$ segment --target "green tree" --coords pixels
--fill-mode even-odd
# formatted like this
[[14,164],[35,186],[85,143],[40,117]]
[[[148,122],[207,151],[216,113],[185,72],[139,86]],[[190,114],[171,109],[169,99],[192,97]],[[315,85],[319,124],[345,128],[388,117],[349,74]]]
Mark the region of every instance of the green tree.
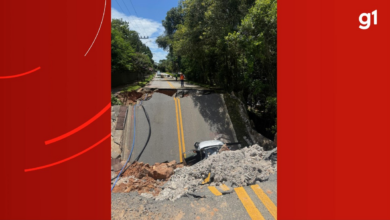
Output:
[[154,61],[152,60],[153,56],[149,47],[142,43],[137,32],[130,30],[128,22],[124,21],[121,19],[113,19],[111,27],[111,40],[112,74],[111,81],[113,86],[121,85],[131,83],[137,80],[144,80],[146,75],[151,74],[150,68],[153,68]]
[[271,118],[270,124],[276,125],[276,57],[277,49],[276,45],[277,33],[277,0],[181,0],[177,8],[172,8],[167,14],[166,18],[162,23],[165,28],[165,33],[156,40],[158,45],[169,52],[167,58],[164,62],[164,68],[173,71],[179,69],[186,74],[187,78],[193,81],[219,86],[228,91],[234,91],[239,93],[243,103],[249,103],[252,107],[261,106],[259,111],[260,117]]

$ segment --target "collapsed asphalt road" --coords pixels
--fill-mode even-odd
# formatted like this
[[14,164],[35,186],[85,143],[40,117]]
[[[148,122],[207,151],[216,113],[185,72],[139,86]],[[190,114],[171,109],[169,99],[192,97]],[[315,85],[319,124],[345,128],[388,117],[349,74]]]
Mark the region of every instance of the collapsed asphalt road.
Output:
[[[184,151],[188,152],[194,148],[192,144],[196,142],[214,139],[222,134],[230,142],[236,142],[235,132],[228,113],[224,103],[223,95],[215,93],[199,95],[195,90],[187,89],[176,91],[179,82],[164,79],[152,80],[151,85],[160,85],[160,91],[154,91],[151,98],[141,103],[148,113],[150,119],[152,131],[149,142],[139,161],[151,164],[158,162],[170,161],[175,160],[179,162],[183,160],[181,156]],[[268,219],[276,219],[276,189],[276,172],[269,177],[268,181],[262,182],[257,181],[254,185],[242,187],[230,185],[225,190],[222,185],[205,185],[200,187],[193,196],[183,196],[173,202],[168,200],[159,201],[144,195],[139,195],[135,192],[125,193],[112,193],[112,219]],[[132,109],[131,105],[124,132],[124,154],[121,159],[126,160],[132,146],[134,130],[136,132],[134,149],[131,162],[139,155],[147,139],[149,127],[145,115],[141,106],[136,106],[134,119],[132,116]],[[136,121],[136,127],[132,126],[135,118]],[[162,93],[161,88],[165,89]]]
[[[151,164],[158,162],[170,161],[175,160],[179,162],[183,161],[182,154],[194,149],[193,143],[208,140],[212,140],[222,135],[232,142],[236,141],[234,129],[229,117],[221,94],[213,94],[197,96],[191,95],[182,98],[178,97],[174,97],[158,92],[154,92],[151,98],[147,101],[143,101],[142,104],[148,113],[150,120],[152,130],[149,142],[141,156],[139,161]],[[135,155],[139,155],[148,137],[149,126],[145,115],[141,106],[137,106],[135,111],[136,127],[136,133],[135,144],[132,157],[131,162],[135,160]],[[125,153],[123,158],[127,158],[132,145],[134,129],[132,117],[128,117],[125,132]]]

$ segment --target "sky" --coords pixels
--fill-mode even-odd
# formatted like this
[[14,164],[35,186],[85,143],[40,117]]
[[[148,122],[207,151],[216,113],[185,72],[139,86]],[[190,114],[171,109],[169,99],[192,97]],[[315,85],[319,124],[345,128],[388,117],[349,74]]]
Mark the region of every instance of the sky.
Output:
[[158,63],[160,60],[165,59],[168,52],[158,47],[155,41],[157,37],[163,34],[165,29],[162,25],[162,20],[164,20],[166,16],[167,11],[169,11],[172,7],[176,7],[178,4],[178,0],[111,0],[111,17],[112,19],[116,18],[119,19],[121,18],[129,23],[130,29],[138,32],[142,37],[147,35],[150,39],[141,39],[142,42],[148,46],[153,54],[153,60]]

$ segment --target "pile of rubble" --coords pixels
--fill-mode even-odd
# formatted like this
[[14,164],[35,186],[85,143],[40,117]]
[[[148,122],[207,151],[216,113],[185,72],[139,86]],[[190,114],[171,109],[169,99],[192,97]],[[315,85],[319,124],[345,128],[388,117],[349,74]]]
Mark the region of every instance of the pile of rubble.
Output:
[[[151,166],[149,164],[145,164],[141,162],[135,162],[131,164],[121,176],[117,183],[112,192],[127,192],[136,191],[141,194],[147,197],[150,197],[158,195],[161,189],[161,187],[171,176],[174,172],[174,169],[179,168],[184,166],[181,164],[177,164],[176,161],[172,161],[168,163],[157,163]],[[117,175],[120,171],[115,174]]]
[[276,172],[276,150],[271,154],[258,145],[252,145],[250,147],[235,151],[225,151],[219,154],[210,156],[209,158],[189,167],[185,167],[175,170],[169,181],[168,181],[162,186],[162,190],[156,198],[156,200],[163,200],[168,199],[173,201],[185,195],[193,193],[199,188],[203,181],[210,173],[211,185],[216,185],[225,184],[230,187],[245,186],[254,184],[258,181],[265,181],[272,173]]

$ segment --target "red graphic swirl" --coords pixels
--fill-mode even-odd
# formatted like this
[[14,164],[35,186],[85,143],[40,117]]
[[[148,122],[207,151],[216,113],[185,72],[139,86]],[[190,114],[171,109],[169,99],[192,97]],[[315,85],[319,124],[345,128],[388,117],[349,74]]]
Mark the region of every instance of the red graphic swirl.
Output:
[[111,136],[111,134],[109,134],[102,139],[90,147],[74,155],[62,160],[58,161],[54,163],[48,164],[46,165],[33,168],[26,169],[23,171],[27,172],[34,171],[50,167],[63,163],[81,155],[92,149],[97,146],[105,140]]
[[56,142],[69,136],[79,131],[84,128],[90,124],[98,118],[106,111],[111,107],[111,103],[109,103],[109,104],[93,117],[86,122],[81,125],[78,127],[64,134],[52,139],[45,141],[46,146],[47,145]]
[[31,73],[36,71],[40,69],[42,67],[38,67],[34,69],[24,73],[16,75],[8,76],[0,76],[0,79],[4,79],[15,78],[23,76]]

